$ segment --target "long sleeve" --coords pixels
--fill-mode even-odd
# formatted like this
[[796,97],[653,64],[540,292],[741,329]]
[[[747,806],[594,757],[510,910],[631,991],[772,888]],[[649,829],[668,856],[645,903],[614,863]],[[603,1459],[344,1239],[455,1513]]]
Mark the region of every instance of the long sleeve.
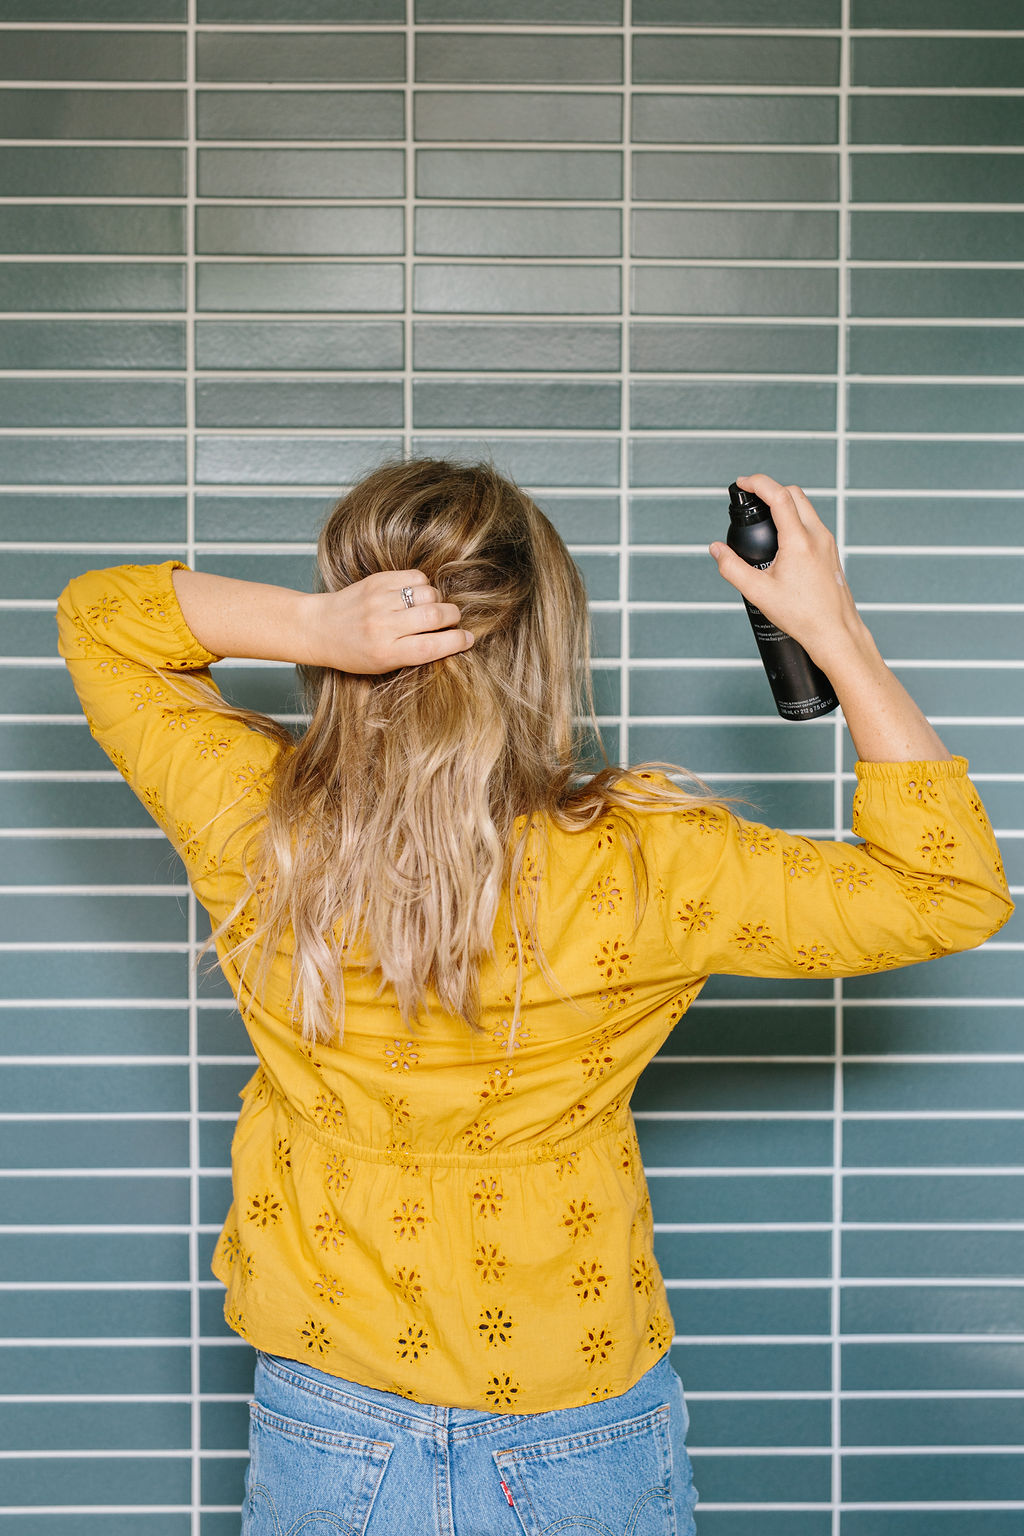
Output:
[[59,643],[92,734],[182,856],[197,894],[212,915],[221,916],[238,896],[244,828],[265,800],[272,768],[282,746],[268,736],[194,698],[176,682],[176,674],[192,675],[214,688],[207,666],[218,658],[201,646],[186,626],[170,575],[182,562],[170,561],[154,566],[127,566],[88,572],[70,581],[57,603]]
[[717,973],[751,976],[847,976],[895,967],[974,947],[998,931],[1013,911],[999,853],[983,806],[968,776],[965,758],[932,762],[858,762],[852,826],[860,844],[809,839],[743,820],[720,806],[696,806],[650,820],[650,840],[656,847],[668,944],[687,975],[695,978]]

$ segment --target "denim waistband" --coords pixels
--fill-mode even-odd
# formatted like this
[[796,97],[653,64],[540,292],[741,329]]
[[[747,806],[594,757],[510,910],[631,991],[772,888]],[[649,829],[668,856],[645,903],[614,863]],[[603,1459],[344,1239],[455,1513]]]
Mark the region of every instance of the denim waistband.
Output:
[[529,1420],[540,1425],[546,1420],[579,1418],[579,1429],[584,1429],[588,1418],[605,1419],[610,1408],[622,1417],[665,1402],[675,1377],[667,1352],[633,1386],[616,1397],[599,1399],[574,1408],[555,1409],[530,1415],[492,1414],[485,1410],[426,1404],[384,1390],[329,1375],[308,1364],[259,1351],[258,1367],[271,1378],[276,1378],[282,1388],[307,1393],[328,1404],[333,1402],[407,1431],[428,1436],[446,1435],[450,1439],[470,1439]]

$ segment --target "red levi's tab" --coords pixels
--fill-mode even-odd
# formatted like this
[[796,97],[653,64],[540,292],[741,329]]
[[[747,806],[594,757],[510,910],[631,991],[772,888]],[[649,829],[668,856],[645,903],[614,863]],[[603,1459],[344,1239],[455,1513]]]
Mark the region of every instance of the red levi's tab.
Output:
[[501,1479],[501,1486],[510,1507],[515,1507],[511,1493],[504,1479]]

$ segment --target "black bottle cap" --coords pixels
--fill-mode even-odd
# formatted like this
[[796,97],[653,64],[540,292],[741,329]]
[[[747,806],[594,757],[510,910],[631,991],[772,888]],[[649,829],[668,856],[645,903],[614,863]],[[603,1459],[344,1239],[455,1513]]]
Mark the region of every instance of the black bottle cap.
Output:
[[746,525],[761,521],[771,516],[770,509],[766,503],[754,493],[742,489],[734,482],[729,487],[730,504],[729,511],[731,524]]

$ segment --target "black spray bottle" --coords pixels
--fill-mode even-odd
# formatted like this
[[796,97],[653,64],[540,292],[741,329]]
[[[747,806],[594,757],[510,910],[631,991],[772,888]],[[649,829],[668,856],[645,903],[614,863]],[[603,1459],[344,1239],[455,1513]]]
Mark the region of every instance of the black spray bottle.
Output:
[[[744,599],[749,619],[779,714],[787,720],[808,720],[830,713],[838,707],[838,699],[828,678],[814,663],[801,645],[766,618],[760,610]],[[764,569],[772,564],[778,549],[778,536],[768,505],[759,497],[733,483],[730,487],[730,526],[726,542],[742,559],[755,568]]]

